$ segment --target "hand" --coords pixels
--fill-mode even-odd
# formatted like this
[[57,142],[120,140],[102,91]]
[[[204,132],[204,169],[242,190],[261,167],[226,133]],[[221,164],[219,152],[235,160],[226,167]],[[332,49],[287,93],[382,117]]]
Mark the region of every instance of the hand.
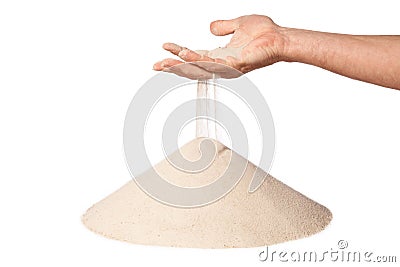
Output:
[[[285,43],[284,29],[273,22],[269,17],[258,15],[249,15],[230,20],[221,20],[212,22],[210,26],[211,31],[214,35],[221,36],[234,33],[226,48],[230,49],[238,49],[237,55],[230,55],[221,58],[217,57],[209,56],[205,53],[200,53],[172,43],[167,43],[163,45],[164,49],[179,57],[186,62],[193,62],[190,65],[190,71],[185,67],[178,68],[184,62],[176,59],[165,59],[155,64],[154,69],[160,71],[173,71],[179,69],[180,73],[176,73],[183,76],[191,74],[194,76],[199,75],[206,76],[210,73],[225,74],[228,68],[223,66],[228,66],[244,73],[275,63],[282,60]],[[213,62],[220,64],[209,64]]]

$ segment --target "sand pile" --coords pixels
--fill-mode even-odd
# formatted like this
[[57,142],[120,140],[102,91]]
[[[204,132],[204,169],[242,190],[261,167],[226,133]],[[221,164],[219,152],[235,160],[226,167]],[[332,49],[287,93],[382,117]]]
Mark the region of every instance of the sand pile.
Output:
[[[130,181],[121,188],[93,206],[83,215],[82,221],[90,230],[110,238],[138,244],[183,247],[216,248],[251,247],[269,245],[310,236],[324,229],[331,220],[332,216],[329,210],[279,181],[269,175],[261,186],[253,193],[248,192],[249,185],[256,167],[249,161],[244,176],[231,192],[219,200],[209,205],[196,208],[178,208],[162,204],[141,191],[134,181]],[[233,152],[228,148],[218,143],[224,149],[219,149],[218,155],[210,166],[205,170],[198,173],[189,174],[175,169],[166,159],[155,166],[160,175],[172,183],[183,186],[199,186],[207,184],[218,178],[228,165]],[[200,157],[199,143],[205,139],[197,138],[182,147],[181,152],[188,160],[194,160]],[[248,161],[240,156],[239,161]]]

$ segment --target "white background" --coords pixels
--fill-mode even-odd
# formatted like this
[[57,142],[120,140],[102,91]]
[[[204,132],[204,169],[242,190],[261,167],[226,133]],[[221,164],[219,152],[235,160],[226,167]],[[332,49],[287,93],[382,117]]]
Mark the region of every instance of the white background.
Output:
[[[89,207],[130,180],[122,152],[122,134],[125,112],[136,90],[153,75],[152,63],[169,55],[161,49],[162,42],[171,41],[196,49],[211,49],[225,44],[228,38],[211,36],[208,23],[216,19],[225,19],[253,13],[270,15],[279,25],[325,31],[358,34],[399,34],[398,1],[239,1],[198,1],[146,1],[0,1],[0,266],[137,266],[148,265],[199,266],[230,265],[245,266],[269,264],[257,261],[260,248],[221,250],[182,249],[139,246],[106,239],[87,230],[80,222],[80,216]],[[326,231],[308,238],[270,247],[275,250],[328,250],[335,247],[339,239],[348,240],[350,249],[357,251],[371,251],[381,255],[397,255],[399,261],[398,248],[400,155],[400,92],[348,79],[311,66],[294,63],[280,63],[248,74],[262,92],[273,114],[276,129],[277,149],[271,174],[306,195],[331,209],[334,217]]]

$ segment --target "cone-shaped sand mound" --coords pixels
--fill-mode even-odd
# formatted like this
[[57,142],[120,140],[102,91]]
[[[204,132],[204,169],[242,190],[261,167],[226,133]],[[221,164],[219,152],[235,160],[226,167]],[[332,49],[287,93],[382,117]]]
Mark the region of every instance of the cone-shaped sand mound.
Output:
[[[107,237],[137,244],[183,247],[215,248],[254,247],[274,244],[309,236],[322,230],[331,222],[332,214],[327,208],[315,202],[269,175],[261,186],[253,194],[247,191],[256,166],[249,162],[243,177],[231,192],[212,204],[196,208],[179,208],[166,205],[155,200],[142,191],[134,181],[130,181],[121,188],[90,208],[82,217],[83,223],[91,230]],[[219,144],[223,148],[210,166],[202,172],[190,174],[180,171],[165,160],[156,165],[155,169],[172,183],[184,186],[200,186],[210,183],[218,177],[228,164],[232,151]],[[181,148],[181,152],[186,158],[194,160],[200,157],[199,143],[203,139],[195,139]]]

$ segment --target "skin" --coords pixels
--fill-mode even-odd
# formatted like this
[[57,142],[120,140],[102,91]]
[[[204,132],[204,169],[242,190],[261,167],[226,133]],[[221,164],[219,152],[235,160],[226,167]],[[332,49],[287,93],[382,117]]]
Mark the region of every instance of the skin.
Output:
[[[153,68],[158,71],[167,71],[191,78],[209,78],[211,73],[216,73],[223,77],[233,77],[232,68],[244,73],[282,61],[289,62],[298,62],[316,66],[350,78],[386,87],[400,90],[400,36],[353,35],[329,33],[282,27],[276,24],[268,16],[254,15],[240,17],[230,20],[219,20],[211,23],[210,29],[213,34],[219,36],[233,34],[231,40],[225,47],[244,47],[238,57],[214,58],[199,54],[192,50],[172,43],[165,43],[162,47],[182,60],[168,58],[156,63]],[[182,64],[189,61],[193,64]],[[220,64],[209,64],[213,62]]]

